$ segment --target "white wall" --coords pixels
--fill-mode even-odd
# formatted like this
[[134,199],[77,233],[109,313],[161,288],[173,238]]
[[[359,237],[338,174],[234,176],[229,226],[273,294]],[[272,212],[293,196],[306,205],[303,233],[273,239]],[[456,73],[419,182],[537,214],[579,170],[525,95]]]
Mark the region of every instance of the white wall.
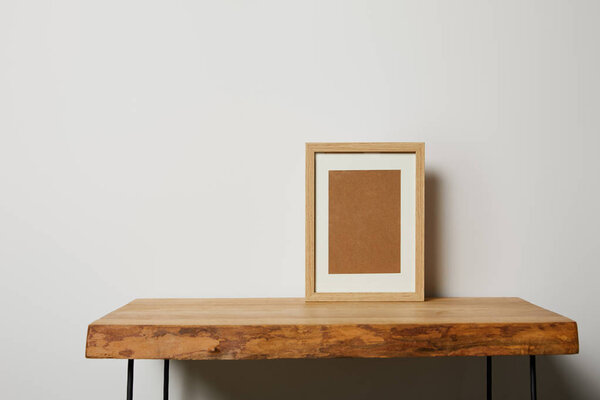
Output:
[[[540,398],[600,398],[599,244],[600,100],[600,2],[555,0],[455,1],[149,1],[3,0],[0,4],[0,296],[2,307],[0,382],[5,399],[124,398],[125,361],[83,359],[86,324],[136,297],[224,297],[303,296],[304,281],[304,141],[426,141],[427,172],[426,295],[469,296],[519,296],[573,318],[579,323],[581,355],[539,358]],[[475,358],[436,359],[221,362],[174,362],[172,369],[172,399],[303,398],[399,398],[482,398],[484,391],[483,360]],[[499,358],[495,365],[495,398],[524,398],[528,392],[526,358]],[[160,399],[161,362],[144,361],[136,363],[136,398]]]

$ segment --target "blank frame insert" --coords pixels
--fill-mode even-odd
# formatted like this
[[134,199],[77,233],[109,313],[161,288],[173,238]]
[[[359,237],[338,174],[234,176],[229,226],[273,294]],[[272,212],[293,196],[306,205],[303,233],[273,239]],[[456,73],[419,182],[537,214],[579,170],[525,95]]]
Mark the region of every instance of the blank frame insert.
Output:
[[401,170],[329,170],[329,274],[361,274],[384,273],[400,273],[401,225]]

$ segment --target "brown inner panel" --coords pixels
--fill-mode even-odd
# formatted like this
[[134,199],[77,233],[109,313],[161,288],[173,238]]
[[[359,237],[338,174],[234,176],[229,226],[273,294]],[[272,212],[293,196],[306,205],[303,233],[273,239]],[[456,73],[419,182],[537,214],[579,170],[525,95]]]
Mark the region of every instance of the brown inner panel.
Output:
[[400,273],[400,226],[401,170],[348,170],[346,171],[329,171],[329,274],[370,273]]

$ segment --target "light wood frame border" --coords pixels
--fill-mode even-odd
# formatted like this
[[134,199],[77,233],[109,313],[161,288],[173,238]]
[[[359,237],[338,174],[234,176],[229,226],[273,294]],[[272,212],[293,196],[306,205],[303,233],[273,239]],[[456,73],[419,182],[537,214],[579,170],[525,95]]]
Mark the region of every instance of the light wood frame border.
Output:
[[[382,143],[306,143],[306,261],[306,270],[305,301],[424,301],[424,195],[425,188],[424,179],[425,163],[424,159],[425,143],[418,143],[380,142]],[[416,157],[416,201],[415,280],[415,292],[397,293],[392,292],[370,293],[317,293],[315,285],[315,153],[414,153]]]

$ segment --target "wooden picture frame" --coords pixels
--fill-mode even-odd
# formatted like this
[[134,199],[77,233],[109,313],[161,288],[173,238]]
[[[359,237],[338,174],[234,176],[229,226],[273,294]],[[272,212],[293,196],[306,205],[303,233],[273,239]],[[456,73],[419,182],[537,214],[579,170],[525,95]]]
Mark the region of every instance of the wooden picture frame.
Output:
[[[424,160],[425,143],[407,143],[385,142],[383,143],[306,143],[306,261],[306,301],[424,301],[424,296]],[[317,158],[318,154],[372,154],[414,154],[414,166],[409,170],[414,172],[414,204],[414,213],[414,226],[414,285],[410,291],[385,291],[379,292],[354,290],[347,292],[317,290],[316,275],[316,228],[317,224],[316,201],[317,194],[316,181]],[[328,170],[329,176],[336,171]],[[412,195],[412,193],[401,193],[405,196]],[[402,250],[412,252],[412,246],[407,250]],[[392,274],[382,274],[384,278]],[[411,269],[410,275],[412,280],[413,273]],[[329,235],[326,240],[329,244]],[[328,180],[327,185],[332,185]],[[323,224],[321,220],[319,227]],[[319,156],[322,161],[323,156]]]

